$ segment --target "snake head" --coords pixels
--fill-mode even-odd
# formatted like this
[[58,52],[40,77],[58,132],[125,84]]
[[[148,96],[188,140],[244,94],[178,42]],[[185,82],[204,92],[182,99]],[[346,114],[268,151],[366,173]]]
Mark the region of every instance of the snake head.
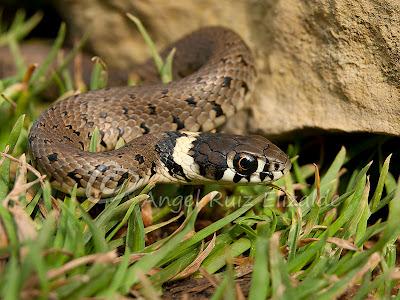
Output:
[[184,132],[177,135],[174,144],[174,150],[170,152],[169,159],[165,160],[164,165],[174,165],[174,170],[180,170],[179,174],[176,172],[169,172],[170,175],[181,181],[191,182],[195,183],[207,181],[217,181],[223,183],[263,183],[271,182],[280,178],[290,170],[291,164],[289,159],[286,154],[271,142],[265,138],[260,136],[243,136],[227,134],[201,133],[196,133]]

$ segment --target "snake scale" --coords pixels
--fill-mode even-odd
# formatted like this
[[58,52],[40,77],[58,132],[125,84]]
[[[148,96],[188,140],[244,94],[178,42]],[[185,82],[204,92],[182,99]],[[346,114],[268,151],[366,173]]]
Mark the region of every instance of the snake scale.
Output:
[[[254,60],[248,47],[238,35],[229,29],[218,27],[206,27],[198,30],[182,38],[162,52],[164,58],[171,48],[176,48],[173,66],[174,80],[167,85],[154,81],[155,68],[145,63],[138,71],[150,84],[102,89],[76,95],[55,103],[42,113],[30,130],[29,145],[32,156],[39,170],[49,175],[53,186],[61,191],[68,192],[76,185],[79,193],[98,198],[115,194],[124,186],[129,191],[133,191],[153,180],[159,182],[201,183],[205,182],[238,183],[249,183],[268,182],[278,179],[290,169],[290,162],[286,154],[268,140],[260,136],[243,136],[210,132],[243,106],[253,90],[256,77]],[[97,126],[101,137],[97,152],[88,152],[92,133]],[[121,137],[127,144],[115,150],[116,143]]]

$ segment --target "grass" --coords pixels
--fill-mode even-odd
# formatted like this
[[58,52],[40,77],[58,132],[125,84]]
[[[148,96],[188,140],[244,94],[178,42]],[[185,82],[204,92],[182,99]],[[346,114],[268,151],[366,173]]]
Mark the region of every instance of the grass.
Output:
[[[1,27],[0,41],[10,47],[17,67],[17,75],[0,80],[0,109],[1,117],[0,146],[2,151],[0,162],[0,298],[5,299],[57,298],[63,299],[97,297],[113,299],[117,297],[141,296],[147,299],[158,299],[162,294],[164,285],[185,278],[206,278],[214,287],[212,299],[241,298],[244,293],[235,281],[250,272],[249,299],[333,299],[350,292],[356,300],[370,296],[378,298],[399,297],[396,241],[400,233],[400,184],[389,169],[391,156],[379,163],[380,171],[377,178],[370,177],[370,163],[345,170],[349,160],[357,161],[357,150],[341,148],[332,162],[324,164],[321,175],[316,165],[298,163],[302,144],[290,145],[288,151],[293,163],[292,172],[275,183],[275,189],[266,186],[238,187],[227,189],[213,185],[203,187],[200,198],[192,188],[162,187],[155,190],[150,185],[138,194],[125,197],[118,195],[105,204],[103,210],[95,213],[93,204],[86,199],[77,199],[75,190],[67,195],[53,192],[46,178],[31,166],[27,149],[27,134],[33,121],[45,106],[40,94],[55,81],[62,97],[73,92],[99,88],[106,85],[106,68],[101,60],[95,59],[90,87],[74,83],[72,74],[65,68],[82,43],[67,54],[55,72],[49,69],[61,48],[66,27],[62,25],[49,56],[41,66],[28,66],[24,64],[19,52],[19,42],[38,22],[39,14],[27,20],[19,13],[11,28]],[[171,199],[179,199],[184,196],[185,201],[169,201],[163,204],[156,200],[160,194]],[[96,134],[92,135],[91,149],[96,150]],[[389,211],[382,219],[374,217],[383,210]],[[171,68],[160,65],[159,70],[167,70]]]

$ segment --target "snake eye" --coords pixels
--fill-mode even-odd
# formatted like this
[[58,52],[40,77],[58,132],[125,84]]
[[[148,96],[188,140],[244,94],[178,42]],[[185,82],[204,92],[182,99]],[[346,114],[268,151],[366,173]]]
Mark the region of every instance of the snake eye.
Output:
[[258,165],[257,158],[247,153],[237,153],[234,158],[233,161],[233,165],[236,171],[242,175],[250,175],[256,171],[258,167]]

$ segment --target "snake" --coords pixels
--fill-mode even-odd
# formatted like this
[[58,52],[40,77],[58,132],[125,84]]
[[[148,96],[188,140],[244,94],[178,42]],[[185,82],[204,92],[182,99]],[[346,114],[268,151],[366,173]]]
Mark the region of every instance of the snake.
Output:
[[[238,135],[214,131],[247,103],[254,89],[257,73],[253,56],[250,49],[238,34],[227,28],[215,26],[201,28],[176,41],[162,51],[160,56],[165,57],[174,47],[176,51],[172,66],[174,80],[165,84],[156,79],[157,70],[152,63],[145,63],[138,68],[138,74],[145,84],[100,89],[74,95],[54,103],[40,115],[31,127],[28,138],[29,150],[38,169],[49,176],[51,184],[55,189],[68,193],[75,187],[78,194],[98,198],[112,196],[123,190],[129,192],[136,191],[150,182],[194,184],[213,182],[224,184],[253,184],[268,183],[280,178],[288,172],[291,166],[288,156],[268,139],[259,135]],[[89,151],[92,137],[97,127],[99,137],[95,152]],[[117,142],[122,140],[121,147],[116,147]]]

